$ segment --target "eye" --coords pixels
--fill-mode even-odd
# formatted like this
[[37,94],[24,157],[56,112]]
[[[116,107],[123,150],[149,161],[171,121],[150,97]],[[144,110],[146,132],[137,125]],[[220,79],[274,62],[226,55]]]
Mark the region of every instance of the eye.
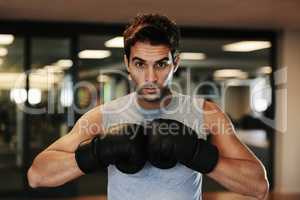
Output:
[[169,63],[167,62],[158,62],[160,63],[156,63],[155,66],[156,68],[161,69],[165,68],[169,66]]
[[143,68],[145,64],[142,62],[136,62],[135,61],[134,66],[138,68]]

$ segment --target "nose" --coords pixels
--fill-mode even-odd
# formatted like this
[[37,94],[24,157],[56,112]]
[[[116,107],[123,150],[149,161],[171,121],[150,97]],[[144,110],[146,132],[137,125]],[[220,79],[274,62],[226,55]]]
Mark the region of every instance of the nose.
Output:
[[145,78],[146,82],[151,82],[149,83],[155,82],[153,83],[157,82],[157,76],[155,71],[153,67],[148,67],[146,71]]

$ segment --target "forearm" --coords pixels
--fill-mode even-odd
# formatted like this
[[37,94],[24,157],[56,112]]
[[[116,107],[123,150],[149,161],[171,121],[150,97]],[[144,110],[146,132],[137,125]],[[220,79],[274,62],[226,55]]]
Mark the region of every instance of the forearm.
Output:
[[228,189],[235,192],[246,195],[255,197],[258,199],[264,199],[267,193],[268,189],[268,183],[265,174],[265,172],[262,166],[252,161],[248,160],[227,158],[221,156],[217,165],[215,169],[210,173],[206,174]]
[[84,174],[78,168],[75,158],[75,154],[70,152],[59,151],[53,150],[46,150],[36,157],[34,161],[27,174],[30,186],[34,188],[37,187],[52,187],[59,186]]

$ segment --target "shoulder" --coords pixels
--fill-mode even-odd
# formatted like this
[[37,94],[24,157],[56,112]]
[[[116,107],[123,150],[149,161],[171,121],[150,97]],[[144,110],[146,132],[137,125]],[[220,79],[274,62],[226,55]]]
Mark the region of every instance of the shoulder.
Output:
[[215,103],[210,101],[204,100],[203,105],[203,110],[207,112],[205,113],[214,113],[223,112],[223,110]]
[[201,111],[202,110],[204,105],[205,99],[201,97],[192,95],[190,95],[179,93],[175,92],[177,93],[174,93],[174,96],[178,98],[180,102],[180,103],[185,104],[183,103],[188,104],[193,106],[197,109],[195,110],[199,110],[199,107]]
[[220,132],[222,128],[229,126],[231,126],[231,123],[229,118],[226,114],[220,107],[220,106],[213,102],[212,102],[205,100],[203,105],[204,121],[205,125],[209,130],[209,132],[214,133]]
[[123,108],[124,106],[122,102],[128,102],[131,94],[128,94],[128,95],[121,97],[118,98],[104,104],[99,105],[86,112],[84,115],[80,117],[79,122],[83,124],[86,124],[83,122],[96,122],[98,123],[102,121],[103,115],[106,112],[117,110],[120,108]]
[[127,108],[133,103],[134,93],[130,93],[126,95],[115,99],[109,102],[102,104],[100,107],[101,112],[105,112],[107,111],[111,112],[115,111],[117,112],[119,111]]

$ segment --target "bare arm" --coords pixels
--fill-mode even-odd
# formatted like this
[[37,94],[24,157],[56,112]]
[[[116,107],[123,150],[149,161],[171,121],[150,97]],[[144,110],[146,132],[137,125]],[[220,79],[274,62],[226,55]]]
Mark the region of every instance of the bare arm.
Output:
[[102,132],[100,107],[96,107],[82,116],[76,123],[70,132],[56,141],[43,151],[34,159],[33,163],[28,171],[27,175],[30,186],[34,188],[39,187],[50,187],[59,186],[80,176],[84,174],[78,167],[75,158],[75,151],[82,142],[88,140],[92,138],[96,135]]
[[204,106],[205,114],[205,124],[212,135],[212,143],[218,147],[220,154],[219,162],[214,170],[207,175],[212,178],[225,187],[230,190],[238,193],[254,197],[258,199],[265,199],[268,192],[268,181],[266,177],[266,173],[264,168],[260,161],[256,157],[237,137],[232,124],[226,115],[215,103],[205,102]]

